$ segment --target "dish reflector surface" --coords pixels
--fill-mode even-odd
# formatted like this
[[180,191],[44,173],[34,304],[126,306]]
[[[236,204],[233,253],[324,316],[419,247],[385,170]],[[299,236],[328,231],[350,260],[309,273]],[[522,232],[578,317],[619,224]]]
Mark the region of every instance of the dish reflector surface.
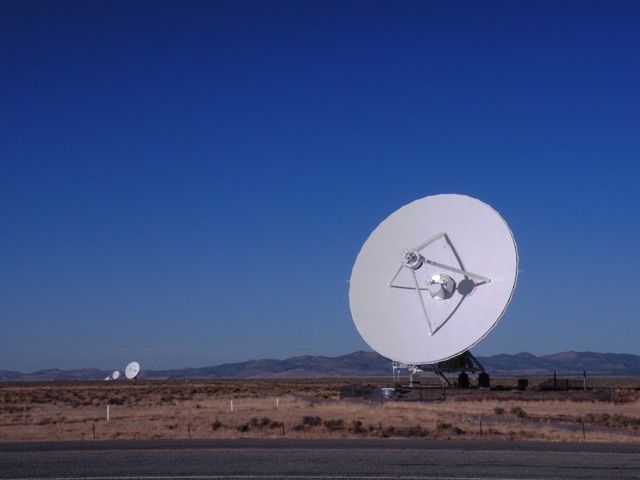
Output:
[[352,271],[349,294],[352,317],[360,334],[370,347],[387,358],[409,364],[430,364],[449,359],[473,347],[495,327],[511,299],[515,288],[518,265],[517,249],[510,229],[500,215],[487,204],[468,196],[449,194],[426,197],[408,204],[393,213],[372,232],[358,255]]
[[134,361],[128,364],[125,370],[125,375],[127,379],[134,379],[138,375],[140,370],[140,366],[139,363]]

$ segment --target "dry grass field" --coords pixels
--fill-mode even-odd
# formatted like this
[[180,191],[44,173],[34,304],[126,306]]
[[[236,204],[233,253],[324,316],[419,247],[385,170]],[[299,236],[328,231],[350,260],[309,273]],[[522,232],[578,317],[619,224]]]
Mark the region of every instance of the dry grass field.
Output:
[[358,383],[371,387],[389,386],[389,380],[320,379],[146,381],[6,383],[0,384],[0,442],[66,440],[276,438],[284,436],[290,438],[392,438],[411,437],[415,438],[607,442],[640,443],[640,379],[608,379],[590,380],[592,386],[586,391],[515,391],[515,380],[492,381],[493,390],[439,388],[436,383],[382,401],[378,398],[339,398],[339,388]]

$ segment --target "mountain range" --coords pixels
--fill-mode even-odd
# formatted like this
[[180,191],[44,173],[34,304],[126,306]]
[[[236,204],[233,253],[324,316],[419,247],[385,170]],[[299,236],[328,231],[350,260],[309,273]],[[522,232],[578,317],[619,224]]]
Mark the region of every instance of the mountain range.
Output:
[[[312,356],[302,356],[281,360],[256,360],[208,367],[167,370],[144,370],[144,365],[138,379],[209,379],[232,378],[274,378],[383,377],[392,375],[392,361],[374,352],[359,351],[350,354],[336,357]],[[585,372],[591,376],[640,376],[640,356],[625,354],[582,352],[566,352],[538,357],[529,353],[523,352],[515,355],[505,354],[490,356],[477,356],[478,360],[491,376],[527,377],[550,376],[555,372],[560,375],[569,376],[581,375]],[[0,381],[41,381],[102,380],[114,372],[96,369],[84,369],[68,370],[50,369],[27,374],[12,371],[0,370]]]

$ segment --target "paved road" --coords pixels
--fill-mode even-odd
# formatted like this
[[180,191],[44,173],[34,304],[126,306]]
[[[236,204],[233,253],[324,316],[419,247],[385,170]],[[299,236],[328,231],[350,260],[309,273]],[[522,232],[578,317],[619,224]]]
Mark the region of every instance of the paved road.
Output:
[[278,478],[295,480],[382,479],[400,478],[421,479],[640,479],[640,446],[579,443],[439,441],[423,440],[284,440],[183,441],[137,441],[34,443],[0,443],[0,479],[170,480],[222,480],[227,479],[268,480]]

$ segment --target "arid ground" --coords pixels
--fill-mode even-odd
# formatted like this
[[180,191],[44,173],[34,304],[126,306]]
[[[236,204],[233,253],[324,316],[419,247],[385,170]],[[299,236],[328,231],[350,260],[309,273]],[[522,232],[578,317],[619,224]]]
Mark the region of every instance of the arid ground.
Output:
[[512,379],[492,380],[492,389],[443,389],[435,380],[422,383],[423,388],[393,394],[393,398],[381,399],[379,393],[340,399],[339,388],[357,384],[366,389],[393,386],[389,379],[262,379],[154,381],[148,380],[85,382],[8,382],[0,384],[0,442],[139,439],[292,438],[358,438],[369,437],[390,438],[409,437],[501,440],[568,441],[640,443],[640,379],[618,379],[591,379],[586,391],[539,391],[534,380],[525,391],[515,390],[516,381]]

